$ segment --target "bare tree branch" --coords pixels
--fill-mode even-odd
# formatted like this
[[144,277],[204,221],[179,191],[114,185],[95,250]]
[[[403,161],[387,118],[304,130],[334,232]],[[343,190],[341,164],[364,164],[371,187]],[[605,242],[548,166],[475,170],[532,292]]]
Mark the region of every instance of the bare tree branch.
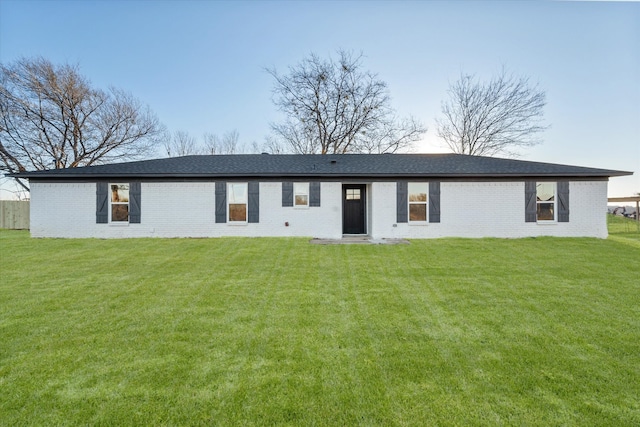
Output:
[[275,137],[288,145],[291,151],[297,153],[318,154],[358,152],[395,152],[409,147],[427,131],[416,119],[397,120],[391,106],[386,83],[378,79],[375,74],[362,70],[362,55],[355,56],[345,51],[339,51],[339,61],[325,60],[313,54],[294,67],[289,67],[289,74],[280,76],[274,68],[265,70],[275,79],[274,104],[287,116],[284,122],[271,125]]
[[0,64],[0,171],[9,172],[74,167],[124,160],[132,160],[146,157],[154,151],[163,128],[155,115],[130,94],[114,88],[104,91],[92,88],[89,83],[79,72],[77,66],[66,65],[56,66],[44,58],[20,59],[9,65]]
[[167,138],[164,143],[165,151],[168,157],[174,157],[192,155],[203,154],[204,150],[200,147],[199,147],[197,139],[185,131],[176,131],[173,135]]
[[220,137],[216,134],[209,133],[205,133],[204,138],[204,153],[209,154],[240,154],[244,150],[239,141],[239,133],[235,128],[234,130],[227,132]]
[[474,76],[464,75],[449,87],[450,100],[442,103],[442,113],[444,117],[436,119],[438,135],[444,140],[452,151],[460,154],[494,156],[498,154],[516,156],[514,148],[527,147],[542,143],[537,135],[548,127],[541,125],[546,94],[536,86],[531,86],[527,77],[517,77],[510,75],[503,69],[500,74],[487,83],[478,82]]

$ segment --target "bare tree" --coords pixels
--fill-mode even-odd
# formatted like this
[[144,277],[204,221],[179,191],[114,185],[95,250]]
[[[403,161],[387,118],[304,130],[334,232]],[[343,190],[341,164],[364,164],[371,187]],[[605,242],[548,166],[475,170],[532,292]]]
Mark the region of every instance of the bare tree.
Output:
[[221,138],[217,134],[207,133],[204,136],[204,151],[208,154],[237,154],[243,151],[239,141],[239,135],[238,131],[234,129],[234,130],[224,133]]
[[211,133],[206,133],[203,135],[204,143],[204,149],[206,154],[214,155],[221,153],[221,144],[218,135]]
[[242,152],[242,148],[239,144],[239,135],[238,131],[234,129],[234,130],[225,133],[222,138],[222,142],[223,152],[226,154],[236,154]]
[[259,154],[263,152],[262,148],[258,142],[254,140],[250,143],[246,152],[246,154]]
[[283,154],[287,153],[286,148],[281,141],[271,136],[267,136],[262,146],[261,152],[264,152],[272,154]]
[[514,148],[534,146],[542,141],[536,137],[538,133],[546,129],[542,124],[543,109],[546,103],[545,92],[530,84],[528,77],[517,77],[509,75],[504,70],[487,83],[478,82],[474,76],[464,75],[449,88],[450,99],[442,104],[443,117],[436,120],[438,134],[447,144],[453,152],[460,154],[493,156],[499,154],[515,156]]
[[185,131],[176,131],[172,136],[168,136],[164,143],[165,150],[168,157],[174,157],[191,155],[202,154],[205,150],[199,146],[197,139]]
[[414,119],[398,121],[391,106],[386,83],[378,79],[375,74],[362,70],[362,55],[355,56],[345,51],[339,51],[338,61],[324,60],[313,54],[294,67],[290,67],[288,75],[280,75],[274,68],[266,70],[275,80],[274,103],[286,116],[284,123],[272,124],[272,130],[277,138],[285,142],[293,152],[300,153],[340,154],[350,152],[393,152],[410,147],[427,130]]
[[65,65],[57,66],[43,58],[22,59],[8,65],[0,64],[0,171],[12,173],[33,170],[85,166],[100,163],[143,158],[154,150],[157,142],[156,137],[162,134],[162,126],[154,114],[128,93],[114,88],[104,91],[90,87],[89,83],[79,72],[77,66]]
[[238,130],[234,130],[224,133],[221,137],[213,133],[204,133],[202,143],[195,137],[184,131],[176,131],[173,135],[169,134],[165,138],[164,146],[166,154],[170,157],[207,154],[211,155],[222,154],[238,154],[244,152],[243,147],[240,143]]
[[419,140],[424,132],[422,125],[416,119],[412,117],[397,120],[394,116],[391,120],[383,120],[377,128],[363,135],[359,140],[357,144],[357,151],[369,154],[377,154],[392,153],[401,148],[410,148],[413,142]]

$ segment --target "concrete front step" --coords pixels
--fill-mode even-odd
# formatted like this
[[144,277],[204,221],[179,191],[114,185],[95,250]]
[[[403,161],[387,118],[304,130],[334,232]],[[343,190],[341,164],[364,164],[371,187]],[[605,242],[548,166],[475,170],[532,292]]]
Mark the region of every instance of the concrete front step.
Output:
[[321,239],[315,238],[310,240],[311,244],[329,245],[342,244],[389,244],[393,245],[402,244],[409,244],[409,241],[404,239],[373,239],[369,236],[365,235],[344,235],[342,239]]

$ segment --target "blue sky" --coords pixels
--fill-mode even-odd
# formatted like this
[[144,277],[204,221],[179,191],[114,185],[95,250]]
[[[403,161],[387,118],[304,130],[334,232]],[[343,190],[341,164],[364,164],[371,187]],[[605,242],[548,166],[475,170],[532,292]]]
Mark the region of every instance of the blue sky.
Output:
[[206,132],[221,134],[236,129],[242,142],[261,144],[269,133],[269,123],[282,119],[271,101],[272,79],[263,69],[270,66],[284,72],[314,51],[321,56],[334,55],[338,48],[364,53],[364,67],[378,74],[388,84],[394,108],[402,115],[414,115],[430,129],[415,150],[419,152],[446,152],[437,135],[434,120],[440,113],[440,104],[447,96],[448,85],[464,71],[486,79],[504,67],[515,74],[526,75],[548,94],[544,120],[551,126],[542,136],[545,143],[522,153],[521,159],[634,171],[634,176],[611,179],[609,186],[609,196],[627,196],[640,191],[640,2],[488,2],[282,1],[58,1],[0,0],[0,60],[4,63],[23,57],[41,55],[56,63],[76,63],[96,87],[106,88],[111,85],[128,91],[151,107],[170,131],[182,130],[199,137]]

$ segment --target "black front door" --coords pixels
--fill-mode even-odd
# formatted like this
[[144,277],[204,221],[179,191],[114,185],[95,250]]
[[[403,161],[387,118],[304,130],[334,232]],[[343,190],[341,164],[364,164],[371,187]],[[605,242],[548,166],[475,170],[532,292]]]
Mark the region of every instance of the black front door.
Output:
[[366,234],[365,225],[365,185],[355,184],[343,184],[343,234]]

